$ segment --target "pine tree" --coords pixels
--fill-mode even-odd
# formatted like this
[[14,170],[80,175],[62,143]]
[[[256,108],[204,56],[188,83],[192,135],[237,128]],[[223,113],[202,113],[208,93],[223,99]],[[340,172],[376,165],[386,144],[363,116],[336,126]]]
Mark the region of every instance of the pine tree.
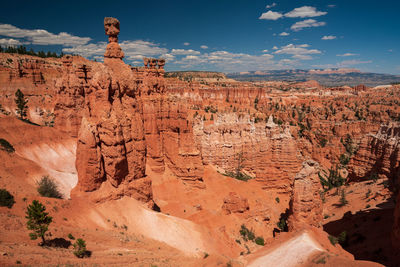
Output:
[[346,193],[344,189],[341,191],[340,202],[340,206],[344,206],[348,204],[348,202],[346,198]]
[[18,115],[19,115],[21,119],[23,119],[28,115],[26,114],[28,106],[27,105],[28,100],[26,99],[25,98],[23,93],[18,89],[15,94],[15,102],[17,106],[17,110],[16,110]]
[[48,226],[52,221],[52,217],[47,215],[49,214],[46,211],[45,213],[46,207],[38,201],[37,200],[33,200],[32,204],[28,206],[26,213],[26,219],[28,219],[27,226],[28,229],[33,231],[33,232],[29,234],[31,239],[36,240],[39,236],[42,240],[42,241],[41,245],[45,245],[45,237],[44,239],[45,234],[48,230]]

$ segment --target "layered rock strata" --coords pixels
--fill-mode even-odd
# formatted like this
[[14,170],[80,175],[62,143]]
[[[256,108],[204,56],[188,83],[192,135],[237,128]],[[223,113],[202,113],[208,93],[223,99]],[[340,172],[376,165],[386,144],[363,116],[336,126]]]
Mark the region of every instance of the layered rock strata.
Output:
[[212,164],[222,169],[222,171],[228,171],[232,172],[237,171],[237,166],[241,166],[240,169],[261,183],[264,189],[275,189],[284,194],[289,194],[295,174],[301,169],[301,159],[297,149],[296,142],[291,134],[288,126],[282,127],[274,123],[271,116],[267,123],[257,123],[251,122],[248,116],[239,116],[235,113],[216,115],[213,124],[206,124],[200,119],[195,126],[195,130],[196,138],[202,152],[203,162],[206,164]]
[[309,160],[304,162],[301,170],[296,174],[291,197],[289,211],[290,209],[290,215],[288,221],[288,226],[290,231],[303,229],[311,226],[319,228],[322,224],[323,218],[323,204],[320,196],[320,192],[322,189],[318,174],[319,170],[319,163]]

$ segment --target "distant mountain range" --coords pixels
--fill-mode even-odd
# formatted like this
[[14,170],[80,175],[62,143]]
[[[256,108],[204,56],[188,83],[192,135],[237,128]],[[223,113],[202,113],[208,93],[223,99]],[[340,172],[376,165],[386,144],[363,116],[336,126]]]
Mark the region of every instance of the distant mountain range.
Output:
[[373,86],[400,83],[400,75],[383,74],[362,72],[356,69],[344,69],[324,69],[302,70],[301,69],[285,70],[258,71],[254,71],[231,73],[226,74],[227,77],[240,81],[287,81],[300,82],[310,80],[316,80],[321,84],[327,86],[339,86],[346,85],[353,86],[361,84],[372,87]]

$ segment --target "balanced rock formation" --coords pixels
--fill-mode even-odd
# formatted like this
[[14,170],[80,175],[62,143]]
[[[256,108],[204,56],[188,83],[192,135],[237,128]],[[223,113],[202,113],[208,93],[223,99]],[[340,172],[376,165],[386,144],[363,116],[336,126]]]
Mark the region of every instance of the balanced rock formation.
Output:
[[[85,87],[85,107],[78,137],[76,164],[79,180],[74,192],[88,192],[96,190],[105,183],[104,188],[110,188],[104,196],[105,197],[124,195],[128,195],[145,202],[151,201],[151,181],[145,177],[146,151],[144,133],[142,105],[138,98],[139,94],[138,86],[134,81],[134,76],[129,66],[122,62],[123,52],[119,53],[117,38],[119,31],[119,21],[112,18],[105,18],[105,24],[106,33],[110,37],[105,56],[105,64],[95,66],[92,71],[92,79],[86,81],[89,85]],[[111,189],[116,187],[118,190]]]
[[290,231],[297,230],[311,226],[317,227],[321,227],[323,219],[323,204],[320,196],[320,192],[322,189],[318,175],[319,169],[319,164],[311,160],[303,162],[303,166],[299,173],[295,177],[290,204],[290,215],[288,219],[288,226]]
[[96,200],[111,198],[117,198],[124,195],[128,195],[147,203],[152,199],[151,180],[146,175],[146,162],[153,171],[163,173],[167,166],[174,175],[181,179],[183,183],[200,188],[204,186],[202,182],[203,168],[200,151],[193,145],[194,139],[192,126],[187,119],[187,106],[165,96],[164,66],[165,59],[144,58],[144,68],[132,68],[121,60],[124,55],[118,43],[119,21],[114,18],[105,18],[104,23],[105,31],[109,38],[109,43],[106,48],[104,64],[98,63],[91,66],[81,66],[75,73],[80,82],[80,87],[84,101],[84,105],[78,139],[76,165],[79,177],[78,186],[73,190],[75,194],[86,192],[95,192]]
[[121,48],[118,43],[118,35],[120,31],[120,22],[115,18],[109,17],[105,17],[104,22],[105,34],[108,35],[108,40],[109,42],[106,48],[106,51],[104,55],[105,59],[105,62],[110,58],[122,59],[124,57],[124,53],[123,53]]

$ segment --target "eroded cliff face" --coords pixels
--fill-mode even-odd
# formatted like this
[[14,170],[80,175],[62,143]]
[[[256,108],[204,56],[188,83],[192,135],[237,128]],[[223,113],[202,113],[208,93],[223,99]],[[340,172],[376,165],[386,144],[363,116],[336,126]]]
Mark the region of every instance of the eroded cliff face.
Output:
[[381,125],[377,133],[371,133],[366,135],[362,138],[357,150],[349,165],[349,178],[354,181],[372,180],[380,178],[388,179],[389,184],[388,184],[396,199],[396,206],[394,212],[394,222],[392,235],[393,247],[400,252],[400,203],[399,205],[400,195],[399,193],[400,185],[400,125],[396,122],[392,122],[390,123]]
[[152,170],[158,173],[163,173],[167,167],[179,178],[189,185],[197,187],[203,187],[202,180],[203,172],[203,168],[200,151],[196,148],[193,132],[192,124],[188,119],[187,106],[173,98],[166,96],[164,91],[161,92],[153,91],[149,93],[147,88],[157,88],[157,84],[164,88],[164,79],[148,77],[145,81],[144,87],[147,91],[142,95],[144,119],[144,126],[147,149],[147,155],[148,163]]
[[63,66],[63,74],[55,83],[55,88],[56,94],[54,98],[55,103],[54,108],[54,125],[55,127],[68,133],[73,137],[77,138],[82,118],[82,113],[85,104],[84,99],[85,87],[88,91],[89,82],[91,78],[91,67],[85,64],[77,66],[73,66],[73,57],[67,55],[62,58]]
[[233,113],[226,113],[215,116],[213,123],[208,124],[201,120],[197,120],[195,126],[195,131],[197,142],[201,149],[204,163],[217,166],[223,171],[228,171],[232,172],[237,171],[238,167],[257,180],[265,190],[272,189],[277,189],[283,194],[290,194],[294,176],[298,172],[301,167],[301,158],[298,152],[296,142],[290,132],[289,126],[280,126],[274,123],[271,116],[267,123],[253,123],[248,115],[240,115]]
[[350,177],[354,179],[370,179],[372,175],[383,175],[391,180],[396,184],[399,182],[400,172],[400,151],[399,153],[400,145],[399,141],[400,139],[400,126],[396,123],[392,123],[387,125],[383,125],[382,124],[377,134],[367,134],[361,141],[358,150],[350,164]]

